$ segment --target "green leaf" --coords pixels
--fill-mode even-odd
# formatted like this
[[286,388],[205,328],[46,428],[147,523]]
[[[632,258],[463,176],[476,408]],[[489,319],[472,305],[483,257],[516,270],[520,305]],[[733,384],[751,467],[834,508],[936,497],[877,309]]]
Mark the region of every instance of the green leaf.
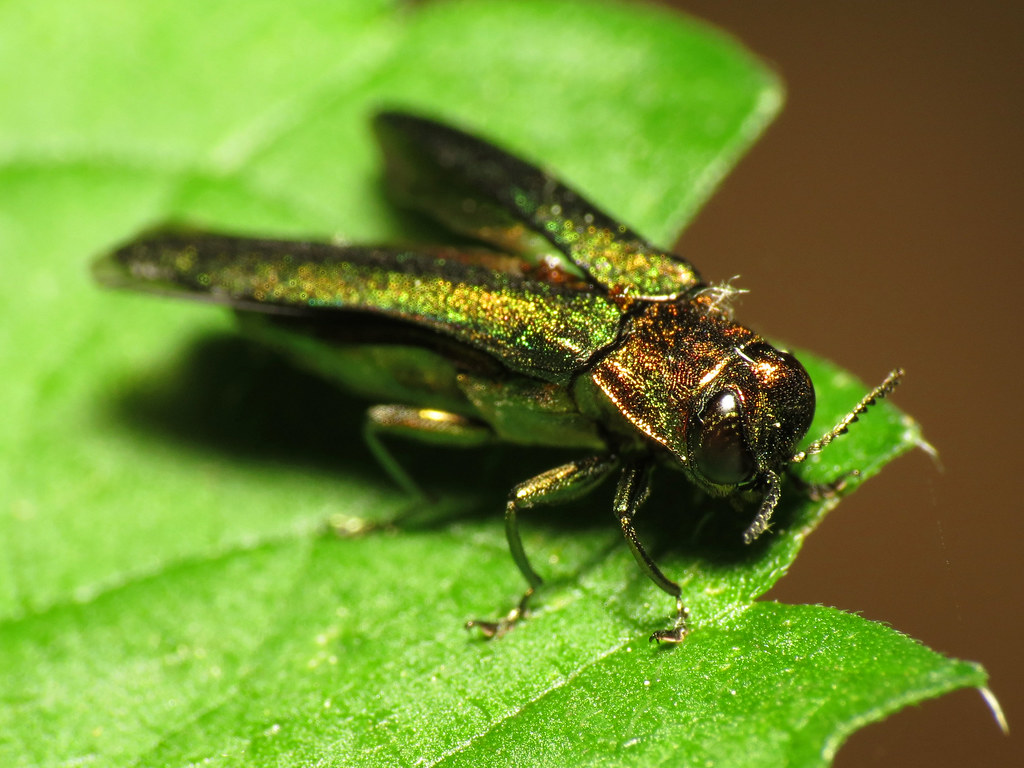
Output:
[[[526,517],[526,546],[551,581],[528,621],[497,643],[475,640],[460,628],[464,619],[511,606],[523,586],[504,546],[500,510],[507,487],[563,457],[506,448],[467,455],[401,447],[403,459],[440,501],[415,510],[372,463],[361,443],[361,404],[232,335],[229,316],[210,308],[100,292],[88,277],[89,259],[146,226],[170,218],[266,234],[387,240],[398,230],[394,214],[380,195],[367,118],[378,106],[404,106],[455,121],[547,165],[639,231],[668,244],[781,103],[778,81],[731,39],[694,21],[640,6],[540,0],[410,4],[369,0],[229,3],[41,0],[0,6],[0,245],[7,276],[0,290],[0,660],[0,765],[406,765],[619,764],[825,765],[848,733],[907,704],[986,680],[979,666],[944,658],[888,628],[827,608],[752,602],[779,578],[832,503],[811,503],[787,487],[774,531],[749,549],[736,542],[746,521],[724,506],[698,498],[680,478],[664,472],[640,528],[668,573],[679,580],[693,615],[693,635],[680,648],[651,647],[645,638],[671,615],[669,601],[638,572],[609,515],[608,489],[577,505]],[[917,425],[885,403],[802,469],[814,481],[858,467],[864,479],[920,440]],[[862,395],[863,386],[809,357],[821,402],[812,434],[821,434]],[[328,520],[362,535],[328,535]]]

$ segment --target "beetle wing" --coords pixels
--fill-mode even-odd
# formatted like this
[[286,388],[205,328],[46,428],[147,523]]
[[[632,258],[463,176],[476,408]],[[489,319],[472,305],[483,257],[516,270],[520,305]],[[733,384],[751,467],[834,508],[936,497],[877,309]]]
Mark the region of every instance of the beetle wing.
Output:
[[180,296],[228,305],[240,310],[289,314],[318,319],[363,313],[390,318],[452,339],[493,356],[509,370],[552,381],[568,381],[595,353],[616,341],[622,314],[611,300],[564,279],[564,273],[534,275],[523,259],[486,252],[443,250],[430,252],[370,247],[342,247],[318,243],[244,238],[210,234],[157,232],[131,242],[96,263],[95,276],[106,285]]
[[571,259],[595,286],[640,298],[665,299],[677,297],[702,282],[696,270],[682,258],[659,250],[546,172],[480,139],[446,125],[405,113],[385,112],[378,115],[374,127],[385,154],[389,187],[400,203],[428,214],[452,230],[491,242],[506,250],[524,254],[551,252],[551,244]]

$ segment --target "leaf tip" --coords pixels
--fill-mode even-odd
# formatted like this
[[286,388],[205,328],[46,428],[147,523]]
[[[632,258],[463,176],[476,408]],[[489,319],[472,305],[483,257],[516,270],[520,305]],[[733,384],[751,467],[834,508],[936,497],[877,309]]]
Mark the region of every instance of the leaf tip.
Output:
[[1009,726],[1003,710],[998,700],[992,691],[987,687],[978,687],[978,691],[992,713],[994,718],[1004,735],[1009,735]]

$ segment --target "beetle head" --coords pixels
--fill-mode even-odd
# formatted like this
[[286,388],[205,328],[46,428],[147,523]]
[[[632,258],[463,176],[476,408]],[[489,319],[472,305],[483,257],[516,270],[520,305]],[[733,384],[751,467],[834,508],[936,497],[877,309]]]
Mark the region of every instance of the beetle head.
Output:
[[688,465],[709,488],[721,495],[754,483],[767,471],[779,471],[793,455],[795,446],[807,432],[814,414],[815,396],[809,376],[796,358],[763,342],[756,342],[743,349],[736,349],[734,359],[708,382],[695,405],[687,433]]
[[[691,415],[687,430],[687,468],[696,481],[715,496],[749,491],[761,496],[762,506],[758,516],[766,522],[779,496],[779,475],[792,458],[797,444],[807,432],[814,414],[815,396],[810,377],[795,356],[757,340],[743,348],[735,348],[735,354],[703,387]],[[752,541],[763,529],[755,530],[753,525],[744,538]]]

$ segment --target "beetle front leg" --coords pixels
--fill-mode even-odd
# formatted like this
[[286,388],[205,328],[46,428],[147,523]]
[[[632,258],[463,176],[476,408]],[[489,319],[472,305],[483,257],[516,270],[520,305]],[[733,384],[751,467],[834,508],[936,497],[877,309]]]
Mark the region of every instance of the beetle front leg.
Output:
[[682,641],[687,633],[686,622],[688,612],[681,598],[681,589],[677,583],[667,578],[646,551],[640,541],[633,525],[633,520],[639,508],[648,497],[650,490],[650,478],[653,467],[651,462],[631,463],[625,467],[620,477],[616,491],[614,511],[620,523],[623,534],[641,570],[660,588],[676,600],[676,619],[672,628],[655,632],[650,636],[651,641],[678,643]]
[[450,412],[399,405],[379,405],[368,409],[364,432],[364,439],[380,465],[410,495],[423,499],[426,495],[380,440],[381,434],[409,438],[421,442],[454,447],[475,447],[491,442],[494,436],[489,427],[461,415]]
[[505,528],[508,545],[514,561],[528,583],[529,587],[516,606],[508,614],[496,621],[471,620],[466,623],[467,629],[478,628],[486,638],[499,637],[508,632],[526,613],[529,600],[544,582],[531,565],[524,549],[518,527],[517,510],[531,508],[535,506],[565,502],[587,494],[602,481],[618,464],[617,458],[608,456],[596,456],[565,464],[547,471],[514,487],[506,505]]

